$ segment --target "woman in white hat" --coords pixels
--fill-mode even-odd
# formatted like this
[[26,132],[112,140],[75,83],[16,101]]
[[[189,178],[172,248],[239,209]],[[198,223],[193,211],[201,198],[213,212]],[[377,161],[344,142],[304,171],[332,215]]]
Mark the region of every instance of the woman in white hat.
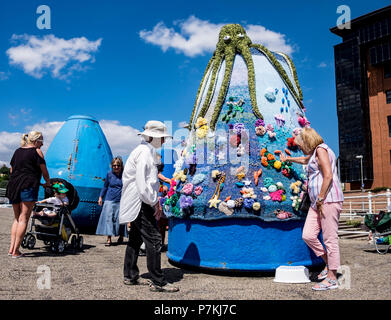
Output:
[[[151,291],[170,292],[177,292],[179,289],[170,284],[165,279],[161,267],[161,249],[162,245],[160,232],[157,223],[162,211],[158,198],[159,185],[157,166],[160,163],[156,150],[162,146],[166,138],[171,137],[167,132],[166,126],[161,121],[148,121],[145,126],[145,130],[141,134],[145,140],[133,150],[127,160],[122,177],[123,186],[120,204],[119,220],[121,225],[131,222],[131,227],[129,233],[129,239],[126,250],[124,262],[124,283],[130,285],[149,285]],[[143,242],[146,244],[147,267],[153,281],[147,281],[139,277],[139,270],[137,266],[138,255],[140,247]]]

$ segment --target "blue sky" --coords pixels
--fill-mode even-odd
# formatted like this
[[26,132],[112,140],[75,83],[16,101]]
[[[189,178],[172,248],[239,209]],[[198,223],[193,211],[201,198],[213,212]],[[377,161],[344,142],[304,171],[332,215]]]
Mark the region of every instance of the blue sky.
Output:
[[[184,29],[198,24],[212,29],[221,24],[238,22],[246,27],[252,26],[265,27],[264,44],[286,49],[294,61],[304,96],[304,102],[311,125],[323,136],[328,144],[338,153],[338,147],[333,46],[341,42],[340,38],[330,32],[329,28],[335,26],[338,18],[337,7],[344,4],[350,6],[352,19],[388,5],[389,1],[331,1],[264,1],[246,0],[240,1],[224,0],[192,1],[84,1],[15,0],[0,2],[0,108],[2,116],[0,131],[0,161],[7,162],[18,142],[18,135],[34,127],[41,127],[51,138],[63,120],[74,114],[89,114],[104,123],[113,130],[108,139],[114,154],[127,152],[126,132],[132,132],[132,128],[140,129],[148,119],[171,120],[175,130],[181,122],[189,120],[199,84],[206,66],[212,54],[211,34],[184,34]],[[36,57],[22,52],[9,50],[34,39],[41,41],[45,38],[52,49],[64,44],[64,51],[69,44],[68,53],[52,51],[52,65],[44,66],[39,64],[40,56]],[[37,29],[36,22],[40,15],[36,13],[37,7],[44,4],[51,8],[51,30]]]

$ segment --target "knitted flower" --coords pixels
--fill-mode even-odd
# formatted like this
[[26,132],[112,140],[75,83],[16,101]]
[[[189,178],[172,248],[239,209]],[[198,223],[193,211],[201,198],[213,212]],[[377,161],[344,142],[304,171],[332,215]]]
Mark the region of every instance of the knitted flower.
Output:
[[281,202],[282,200],[282,198],[283,190],[278,190],[274,192],[270,192],[270,196],[272,201],[277,201]]
[[255,128],[256,134],[257,136],[261,136],[265,135],[266,131],[265,127],[263,126],[258,126]]
[[274,160],[275,160],[275,158],[273,154],[271,153],[270,152],[267,156],[267,160],[271,161]]
[[184,185],[181,191],[183,193],[187,195],[190,195],[192,193],[193,189],[193,185],[192,183],[188,183]]
[[261,149],[261,153],[260,151],[261,156],[265,156],[263,155],[268,151],[266,150],[268,149],[265,148]]
[[261,160],[261,164],[266,167],[268,166],[268,162],[266,157],[262,156]]
[[208,132],[209,127],[205,125],[196,130],[197,137],[200,139],[205,138]]
[[205,118],[199,117],[196,122],[195,127],[198,128],[199,128],[207,124],[207,120]]
[[244,199],[244,203],[243,203],[245,208],[248,209],[252,209],[253,205],[255,201],[254,199],[250,198],[246,198]]
[[193,198],[190,196],[188,196],[182,195],[179,200],[180,202],[180,206],[183,210],[184,209],[191,207],[193,204]]
[[170,188],[167,194],[167,195],[169,198],[175,194],[176,190],[176,186],[177,184],[175,180],[173,179],[172,179],[170,184]]
[[254,202],[252,208],[256,211],[260,210],[260,209],[261,206],[259,202]]
[[262,119],[257,119],[255,123],[255,127],[256,127],[263,126],[261,127],[265,126],[264,120]]
[[201,183],[205,180],[206,176],[207,175],[203,174],[200,173],[195,175],[194,176],[192,181],[193,185],[196,185]]
[[233,200],[228,200],[227,203],[228,208],[235,208],[236,204],[237,203]]
[[194,191],[195,195],[199,196],[203,191],[203,188],[201,186],[197,186]]
[[269,124],[266,126],[266,130],[269,131],[274,132],[274,128],[273,125]]
[[277,160],[274,162],[274,168],[278,170],[281,169],[281,165],[282,165],[281,161]]
[[180,170],[182,171],[175,172],[173,176],[175,180],[180,180],[181,182],[185,182],[187,178],[186,173],[185,175],[184,170]]

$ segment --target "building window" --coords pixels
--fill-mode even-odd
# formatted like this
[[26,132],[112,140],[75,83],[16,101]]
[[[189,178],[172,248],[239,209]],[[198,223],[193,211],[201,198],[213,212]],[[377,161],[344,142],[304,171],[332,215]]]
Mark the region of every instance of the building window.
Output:
[[388,125],[389,131],[389,137],[391,137],[391,116],[387,116]]
[[386,102],[387,104],[391,104],[391,90],[389,90],[385,92],[386,94]]
[[384,66],[384,78],[391,78],[391,63],[386,63]]

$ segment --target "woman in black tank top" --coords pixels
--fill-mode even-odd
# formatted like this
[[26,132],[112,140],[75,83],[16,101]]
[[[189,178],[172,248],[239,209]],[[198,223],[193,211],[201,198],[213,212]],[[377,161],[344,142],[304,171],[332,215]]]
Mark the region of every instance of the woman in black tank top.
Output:
[[24,134],[22,138],[21,147],[16,150],[11,160],[11,174],[9,182],[7,186],[6,196],[12,204],[15,218],[11,230],[11,242],[8,255],[11,255],[14,259],[23,256],[19,250],[23,238],[25,234],[30,216],[34,205],[37,200],[40,181],[42,174],[46,182],[46,185],[50,185],[50,180],[43,154],[40,149],[43,144],[43,138],[40,132],[33,131],[28,134]]

